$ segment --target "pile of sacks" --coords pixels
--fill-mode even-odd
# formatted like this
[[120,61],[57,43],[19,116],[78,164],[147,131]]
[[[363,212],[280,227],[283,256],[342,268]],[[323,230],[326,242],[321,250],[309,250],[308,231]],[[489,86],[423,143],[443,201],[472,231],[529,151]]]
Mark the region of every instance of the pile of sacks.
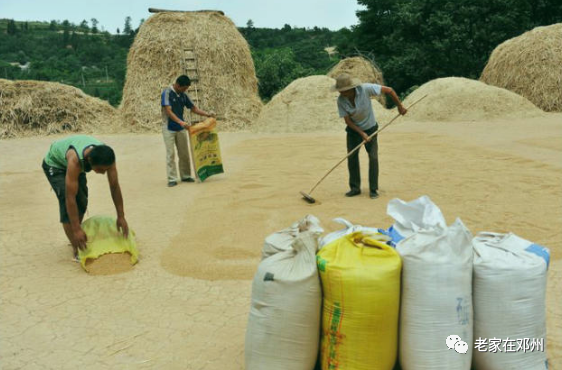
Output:
[[[262,259],[252,284],[252,301],[246,335],[245,352],[246,370],[329,370],[392,370],[398,360],[403,370],[439,369],[486,370],[520,369],[547,370],[545,297],[549,253],[547,249],[514,235],[483,232],[474,238],[459,218],[448,227],[439,208],[425,196],[408,203],[396,199],[389,202],[387,212],[396,221],[388,230],[354,225],[343,219],[334,220],[345,225],[344,229],[324,236],[318,219],[309,215],[289,228],[268,236],[264,244]],[[543,338],[541,348],[529,348],[529,341]]]

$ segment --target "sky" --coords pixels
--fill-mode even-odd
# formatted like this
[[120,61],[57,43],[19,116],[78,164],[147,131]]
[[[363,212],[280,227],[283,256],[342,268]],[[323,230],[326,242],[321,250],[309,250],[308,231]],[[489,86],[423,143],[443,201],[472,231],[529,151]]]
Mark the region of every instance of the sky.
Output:
[[91,26],[90,19],[97,18],[99,28],[114,34],[118,28],[122,30],[127,16],[131,16],[133,29],[138,27],[140,20],[150,17],[148,7],[172,10],[221,10],[240,27],[245,27],[249,19],[253,21],[254,27],[269,28],[281,28],[286,24],[295,27],[302,27],[311,28],[315,26],[335,30],[356,25],[358,21],[355,12],[363,8],[354,0],[130,0],[126,1],[122,0],[0,0],[0,18],[6,18],[18,21],[35,21],[68,20],[72,23],[78,24],[85,19]]

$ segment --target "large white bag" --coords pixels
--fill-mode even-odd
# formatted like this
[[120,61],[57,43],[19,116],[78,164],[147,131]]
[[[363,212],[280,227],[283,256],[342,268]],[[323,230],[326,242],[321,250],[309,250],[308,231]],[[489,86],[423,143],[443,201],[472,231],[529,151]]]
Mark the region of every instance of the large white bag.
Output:
[[276,253],[290,249],[293,242],[299,234],[306,231],[310,231],[320,236],[324,231],[320,225],[320,221],[314,215],[307,215],[301,220],[292,224],[290,227],[274,233],[265,238],[264,244],[262,250],[262,260]]
[[336,218],[332,220],[337,223],[341,224],[345,226],[345,228],[328,234],[321,238],[319,242],[320,246],[321,247],[346,235],[356,232],[360,232],[365,235],[373,235],[378,234],[376,239],[380,240],[381,236],[380,233],[383,233],[384,231],[377,228],[358,225],[353,224],[345,219],[341,218]]
[[510,369],[543,370],[548,369],[546,351],[546,308],[545,304],[549,250],[512,234],[501,234],[484,232],[473,239],[474,255],[474,275],[473,288],[475,315],[474,322],[475,349],[473,354],[474,368],[478,370],[499,370]]
[[[459,218],[448,227],[440,210],[426,195],[409,203],[396,199],[390,201],[386,212],[395,219],[394,230],[404,237],[397,245],[396,249],[401,254],[403,262],[399,344],[399,358],[403,370],[469,370],[471,366],[473,332],[472,287],[471,283],[473,254],[471,245],[472,235]],[[448,348],[446,341],[450,335],[458,335],[468,353],[462,353],[460,348]]]
[[316,363],[319,343],[322,295],[315,257],[318,237],[317,233],[309,231],[297,234],[289,248],[272,255],[262,260],[255,275],[252,286],[252,300],[245,341],[245,354],[246,370],[312,370]]

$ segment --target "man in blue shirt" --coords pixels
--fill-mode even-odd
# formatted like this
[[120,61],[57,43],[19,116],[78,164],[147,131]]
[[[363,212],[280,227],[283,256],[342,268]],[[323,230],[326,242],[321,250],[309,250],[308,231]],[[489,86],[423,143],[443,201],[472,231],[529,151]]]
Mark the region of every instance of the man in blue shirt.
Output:
[[181,75],[176,80],[174,84],[163,91],[161,95],[162,119],[162,131],[166,149],[168,186],[171,187],[178,185],[178,178],[175,160],[175,147],[177,149],[179,160],[180,179],[184,182],[195,182],[191,175],[190,154],[189,154],[186,128],[190,125],[183,118],[184,107],[199,115],[210,117],[216,117],[215,113],[211,112],[208,113],[196,107],[190,99],[185,93],[191,85],[191,81],[187,75]]
[[[372,199],[378,198],[378,177],[379,173],[378,158],[378,149],[377,134],[369,140],[369,136],[377,131],[378,127],[373,110],[370,97],[384,93],[389,95],[397,106],[399,113],[404,116],[407,112],[394,90],[390,87],[367,83],[362,84],[359,80],[344,73],[337,77],[334,89],[340,92],[337,102],[339,114],[345,120],[347,136],[347,147],[348,153],[364,141],[366,150],[369,156],[369,175],[370,195]],[[350,189],[345,195],[349,198],[361,194],[361,182],[359,160],[359,150],[348,158],[349,183]]]

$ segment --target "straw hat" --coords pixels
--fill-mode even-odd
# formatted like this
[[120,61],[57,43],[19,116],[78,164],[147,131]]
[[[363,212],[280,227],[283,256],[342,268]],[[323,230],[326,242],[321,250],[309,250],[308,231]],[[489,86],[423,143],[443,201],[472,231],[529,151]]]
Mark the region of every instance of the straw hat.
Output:
[[361,81],[357,78],[353,77],[350,75],[346,73],[341,73],[336,79],[336,83],[332,88],[333,91],[340,91],[338,92],[349,90],[361,84]]

